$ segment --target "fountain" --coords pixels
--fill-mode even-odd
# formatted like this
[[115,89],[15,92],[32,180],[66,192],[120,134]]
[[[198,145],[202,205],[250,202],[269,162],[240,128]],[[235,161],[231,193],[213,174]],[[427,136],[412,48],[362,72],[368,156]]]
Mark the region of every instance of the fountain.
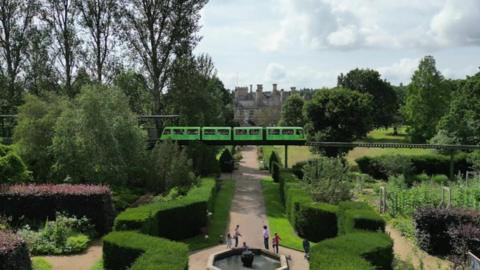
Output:
[[250,249],[246,251],[243,249],[233,249],[225,251],[219,252],[211,255],[207,267],[208,270],[249,270],[253,269],[264,270],[289,270],[286,258],[284,255],[275,254],[266,250],[256,249]]

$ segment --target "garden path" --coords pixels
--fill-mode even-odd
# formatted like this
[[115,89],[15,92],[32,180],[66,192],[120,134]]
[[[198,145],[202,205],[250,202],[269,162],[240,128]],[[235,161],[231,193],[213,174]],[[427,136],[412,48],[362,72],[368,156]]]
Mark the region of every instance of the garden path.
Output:
[[434,270],[448,270],[453,268],[450,262],[441,259],[437,257],[432,256],[425,252],[421,250],[416,246],[408,239],[401,235],[401,232],[395,229],[390,225],[386,225],[386,231],[394,241],[394,254],[402,260],[408,262],[412,263],[415,269]]
[[96,262],[102,258],[102,245],[101,241],[95,241],[87,250],[86,252],[78,255],[64,256],[46,256],[42,257],[52,265],[53,270],[90,270]]
[[[259,248],[263,247],[262,229],[263,225],[268,224],[262,191],[260,181],[269,174],[258,169],[258,160],[256,147],[244,147],[241,153],[244,158],[241,160],[239,169],[235,171],[233,177],[236,181],[236,189],[230,212],[230,221],[229,230],[232,235],[236,225],[240,225],[240,232],[242,236],[239,240],[239,247],[245,241],[249,247]],[[212,253],[226,249],[226,246],[218,246],[194,253],[190,256],[190,265],[189,270],[205,270],[208,258]],[[280,247],[280,253],[290,257],[289,265],[291,270],[309,270],[308,262],[303,258],[303,253],[286,248]]]

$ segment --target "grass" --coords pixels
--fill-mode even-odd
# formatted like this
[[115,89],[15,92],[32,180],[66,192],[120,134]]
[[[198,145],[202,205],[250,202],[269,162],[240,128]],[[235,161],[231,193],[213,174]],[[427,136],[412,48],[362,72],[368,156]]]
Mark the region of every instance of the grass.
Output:
[[[308,160],[314,158],[315,154],[311,153],[308,146],[288,146],[288,167],[290,168],[294,165],[299,162]],[[272,151],[275,150],[278,154],[281,160],[281,164],[285,164],[285,150],[284,146],[263,146],[263,154],[269,157]]]
[[406,131],[406,127],[401,127],[397,129],[397,133],[395,136],[393,128],[386,128],[388,129],[381,128],[373,130],[367,134],[367,138],[362,141],[373,142],[398,143],[409,143],[409,139]]
[[92,267],[91,270],[104,270],[104,266],[103,259],[98,260]]
[[32,269],[35,270],[51,270],[53,269],[50,263],[47,262],[44,258],[38,257],[33,257],[32,260]]
[[272,234],[276,232],[279,234],[282,240],[281,242],[281,246],[302,251],[303,251],[302,240],[296,233],[294,229],[291,225],[286,216],[285,212],[285,208],[282,203],[279,192],[279,187],[277,183],[274,183],[270,177],[268,177],[261,181],[262,190],[265,202],[266,209],[268,221],[270,227],[270,231]]
[[229,216],[231,203],[234,195],[235,187],[235,182],[228,180],[224,180],[221,188],[217,195],[214,207],[214,212],[209,222],[208,229],[208,233],[209,237],[205,238],[203,235],[194,237],[186,240],[185,242],[189,245],[189,249],[192,251],[201,249],[217,245],[219,242],[220,235],[222,235],[222,240],[224,239],[224,235],[229,222]]

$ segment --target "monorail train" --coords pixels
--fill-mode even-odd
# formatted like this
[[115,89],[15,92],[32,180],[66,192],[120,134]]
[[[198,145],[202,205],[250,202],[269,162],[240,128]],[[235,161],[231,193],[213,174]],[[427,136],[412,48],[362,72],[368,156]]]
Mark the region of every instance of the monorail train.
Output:
[[305,136],[303,128],[299,127],[233,127],[235,128],[227,127],[165,127],[161,136],[161,140],[192,141],[202,140],[205,141],[263,141],[301,141],[305,140]]

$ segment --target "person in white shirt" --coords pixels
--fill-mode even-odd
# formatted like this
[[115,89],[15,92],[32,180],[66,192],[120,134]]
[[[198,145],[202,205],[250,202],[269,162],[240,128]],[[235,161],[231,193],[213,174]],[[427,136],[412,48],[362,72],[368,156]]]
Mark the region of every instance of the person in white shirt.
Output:
[[263,228],[263,234],[264,246],[267,251],[269,248],[269,231],[266,225],[264,225]]
[[240,234],[239,228],[239,224],[238,226],[237,224],[234,232],[235,246],[236,249],[238,246],[238,238],[243,235]]

